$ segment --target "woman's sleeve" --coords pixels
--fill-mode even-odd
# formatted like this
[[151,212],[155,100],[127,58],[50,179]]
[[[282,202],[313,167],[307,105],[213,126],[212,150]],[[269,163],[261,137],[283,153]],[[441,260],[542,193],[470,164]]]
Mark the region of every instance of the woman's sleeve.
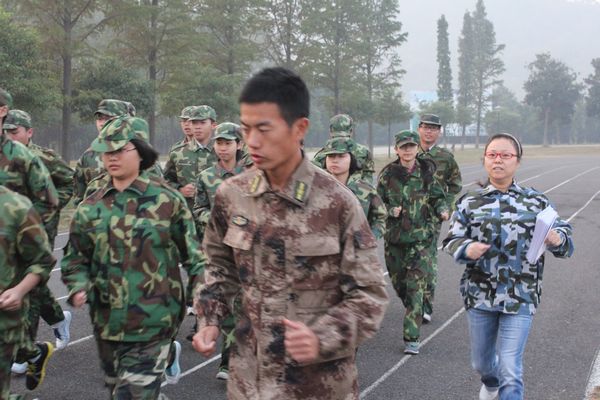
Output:
[[454,258],[455,261],[459,263],[466,263],[472,261],[467,258],[465,254],[465,251],[468,245],[475,241],[475,240],[471,238],[471,222],[469,218],[468,203],[467,197],[457,203],[457,209],[453,214],[450,223],[449,234],[443,242],[443,249]]

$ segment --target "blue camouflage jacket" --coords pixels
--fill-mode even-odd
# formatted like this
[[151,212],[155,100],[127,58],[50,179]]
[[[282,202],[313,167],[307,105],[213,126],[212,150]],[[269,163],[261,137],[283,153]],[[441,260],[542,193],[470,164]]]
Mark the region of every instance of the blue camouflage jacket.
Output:
[[[497,311],[509,314],[534,314],[540,301],[544,263],[544,255],[534,264],[530,264],[525,257],[530,246],[537,214],[551,204],[545,195],[530,188],[523,188],[513,182],[507,192],[501,192],[491,185],[476,191],[466,193],[457,203],[457,208],[452,217],[448,236],[444,241],[444,248],[459,263],[466,263],[466,268],[461,279],[460,289],[466,308],[475,308],[488,311]],[[559,233],[563,241],[559,246],[547,249],[555,255],[562,258],[571,256],[574,250],[571,225],[559,218],[553,226]],[[464,253],[468,245],[476,241],[492,245],[487,252],[477,260],[469,260]]]

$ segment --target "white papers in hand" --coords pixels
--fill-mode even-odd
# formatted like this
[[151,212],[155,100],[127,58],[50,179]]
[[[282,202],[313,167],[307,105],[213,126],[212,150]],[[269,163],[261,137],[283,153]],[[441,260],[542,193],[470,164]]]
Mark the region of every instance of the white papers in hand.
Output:
[[528,262],[532,264],[535,264],[546,249],[545,240],[558,216],[555,210],[551,207],[547,207],[537,215],[536,222],[530,246],[526,255]]

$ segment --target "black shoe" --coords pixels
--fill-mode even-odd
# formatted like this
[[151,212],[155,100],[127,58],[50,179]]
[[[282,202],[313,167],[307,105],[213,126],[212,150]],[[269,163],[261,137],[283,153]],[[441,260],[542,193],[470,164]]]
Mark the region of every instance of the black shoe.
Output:
[[40,350],[40,355],[38,359],[34,362],[28,362],[28,370],[26,374],[26,386],[28,390],[35,390],[43,381],[46,373],[46,369],[48,362],[54,351],[54,346],[49,342],[45,342],[41,343],[36,344]]

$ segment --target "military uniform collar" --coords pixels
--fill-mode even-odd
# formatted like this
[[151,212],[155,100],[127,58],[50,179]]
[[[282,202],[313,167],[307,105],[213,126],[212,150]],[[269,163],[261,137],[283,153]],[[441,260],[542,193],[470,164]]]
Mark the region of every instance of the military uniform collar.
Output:
[[[504,192],[502,192],[490,183],[488,183],[488,185],[482,189],[482,194],[487,195],[487,194],[502,193]],[[517,194],[521,194],[525,192],[524,191],[522,187],[520,186],[513,180],[513,181],[509,187],[507,192],[512,192]]]
[[[146,171],[142,171],[140,174],[124,191],[131,191],[139,195],[141,195],[145,193],[148,187],[150,180],[148,176]],[[105,187],[105,190],[102,196],[103,197],[107,196],[111,192],[116,190],[113,185],[112,180],[113,179],[109,179],[109,181]]]
[[303,207],[307,202],[314,177],[316,167],[309,161],[302,151],[302,161],[293,173],[283,191],[273,191],[270,186],[266,177],[262,170],[255,170],[254,176],[250,178],[247,188],[247,196],[258,197],[267,192],[271,192],[297,205]]
[[221,178],[228,174],[236,175],[242,172],[243,172],[243,166],[241,165],[236,164],[232,170],[231,171],[226,169],[221,165],[220,161],[217,161],[214,166],[216,174]]

